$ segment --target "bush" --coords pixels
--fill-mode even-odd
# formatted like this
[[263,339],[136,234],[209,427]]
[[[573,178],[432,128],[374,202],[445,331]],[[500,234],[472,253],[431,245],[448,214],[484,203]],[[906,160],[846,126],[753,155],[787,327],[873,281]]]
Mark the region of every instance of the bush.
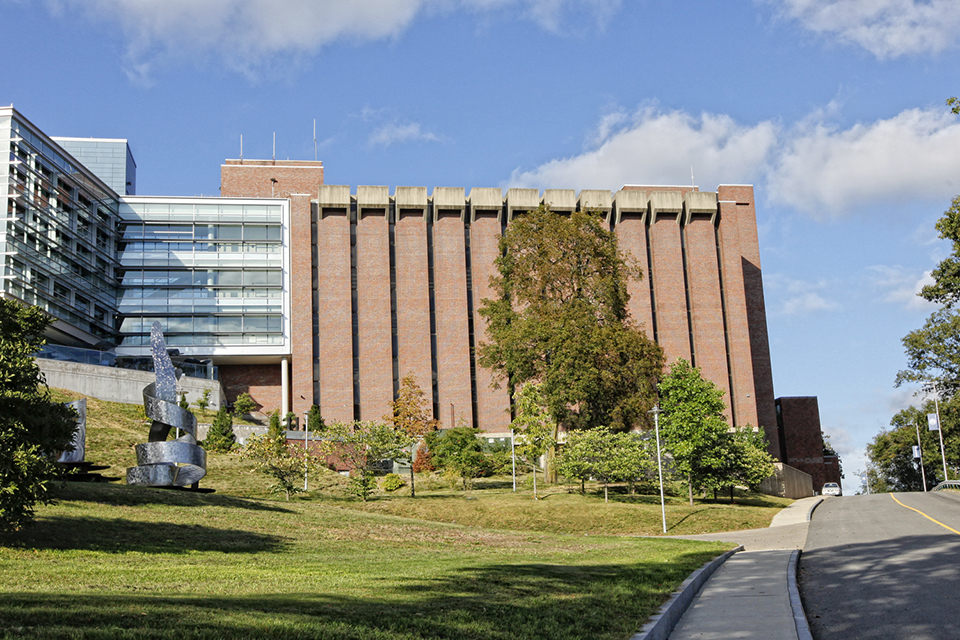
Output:
[[234,403],[233,408],[236,415],[242,416],[251,412],[257,407],[257,403],[252,398],[248,392],[244,392],[239,394]]
[[208,431],[207,437],[203,443],[203,447],[209,451],[222,452],[227,452],[232,449],[236,441],[236,437],[233,431],[233,424],[231,415],[228,413],[225,407],[221,407],[218,411]]
[[432,454],[429,449],[425,444],[422,444],[416,451],[412,467],[415,473],[431,472],[436,470],[432,457]]
[[384,491],[393,492],[403,487],[404,483],[403,479],[397,473],[389,473],[381,480],[381,487]]

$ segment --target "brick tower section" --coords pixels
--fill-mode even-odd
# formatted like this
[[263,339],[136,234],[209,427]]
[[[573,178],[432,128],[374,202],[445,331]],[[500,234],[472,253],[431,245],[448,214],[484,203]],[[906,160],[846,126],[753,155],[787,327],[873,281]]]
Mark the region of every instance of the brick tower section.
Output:
[[775,407],[771,364],[766,319],[753,188],[747,185],[719,186],[717,198],[721,201],[732,201],[736,203],[736,218],[738,225],[740,256],[745,302],[744,306],[747,316],[753,374],[753,385],[756,401],[758,426],[764,428],[772,453],[780,450],[776,427],[777,421]]
[[394,237],[396,295],[398,372],[400,379],[411,374],[428,399],[432,397],[432,380],[429,282],[427,248],[427,224],[428,206],[427,191],[425,187],[398,187],[396,191],[396,219]]
[[641,279],[632,279],[626,284],[630,298],[628,306],[631,317],[646,333],[650,339],[655,339],[655,329],[651,296],[651,274],[648,261],[647,232],[648,204],[646,193],[642,191],[623,191],[618,193],[614,205],[615,227],[619,248],[633,259],[634,264],[640,267],[642,274]]
[[[472,218],[470,234],[471,242],[472,285],[474,318],[474,333],[477,344],[487,341],[486,320],[479,312],[482,299],[495,299],[495,294],[490,285],[490,278],[497,273],[495,261],[499,254],[498,241],[501,225],[502,208],[480,209],[478,189],[474,189],[471,194],[471,214]],[[477,426],[484,432],[504,432],[509,430],[511,421],[509,393],[505,381],[501,380],[497,389],[493,387],[494,378],[493,372],[478,365],[476,369],[477,401]],[[496,200],[500,200],[500,189],[493,189],[496,193]]]
[[[472,398],[470,368],[470,346],[466,278],[464,214],[465,199],[463,188],[435,188],[434,193],[433,256],[434,260],[434,295],[435,299],[439,419],[443,429],[455,427],[461,416],[469,426],[473,424]],[[458,202],[458,208],[452,208]]]
[[668,365],[681,358],[692,362],[690,347],[690,328],[688,322],[685,279],[684,275],[680,220],[682,213],[682,199],[679,193],[655,191],[651,193],[650,216],[650,231],[651,275],[654,287],[654,298],[656,302],[657,341],[663,349]]
[[[291,329],[291,409],[299,415],[306,411],[313,402],[312,251],[312,218],[310,197],[317,193],[324,180],[323,163],[318,161],[226,160],[221,167],[221,197],[264,197],[291,198],[290,254],[291,260],[291,307],[290,311]],[[267,379],[280,378],[279,365],[276,374],[270,371],[275,365],[228,365],[220,368],[226,375],[241,379],[252,376]],[[250,394],[267,409],[279,408],[282,403],[278,401],[280,392],[279,385],[276,392],[268,398],[265,391],[256,386],[259,395]],[[241,367],[235,372],[231,372],[231,367]]]
[[[746,425],[759,426],[753,371],[753,363],[740,248],[739,223],[737,216],[738,208],[737,202],[720,200],[718,204],[720,220],[717,230],[720,246],[720,258],[728,336],[729,357],[733,387],[733,407],[735,424],[742,426]],[[779,457],[778,448],[771,446],[770,453]],[[776,446],[776,439],[770,440],[771,434],[766,430],[768,440]]]
[[839,482],[839,467],[835,458],[831,456],[829,468],[825,464],[823,442],[817,396],[805,397],[782,397],[775,400],[775,405],[779,410],[780,429],[784,436],[782,448],[786,454],[783,462],[812,476],[814,490],[820,491],[824,483],[830,481]]
[[357,195],[356,260],[357,280],[357,318],[359,349],[360,420],[381,420],[390,413],[393,396],[393,374],[391,308],[389,227],[388,218],[390,206],[388,187],[359,186]]
[[323,186],[318,203],[317,238],[317,265],[319,276],[317,284],[318,310],[318,348],[320,401],[321,413],[325,420],[347,422],[354,420],[351,265],[350,190],[345,186]]
[[716,233],[717,207],[716,193],[697,192],[687,192],[684,197],[685,221],[683,229],[685,237],[687,272],[696,363],[705,378],[714,382],[725,394],[728,421],[734,425],[728,370],[720,275],[717,253],[717,237]]

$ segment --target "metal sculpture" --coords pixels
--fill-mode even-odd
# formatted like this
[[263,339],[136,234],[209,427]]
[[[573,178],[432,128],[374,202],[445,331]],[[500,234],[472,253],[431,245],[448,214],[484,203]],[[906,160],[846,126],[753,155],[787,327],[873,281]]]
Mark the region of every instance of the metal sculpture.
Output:
[[[136,445],[137,466],[126,469],[127,484],[149,486],[195,486],[206,473],[206,451],[197,444],[196,435],[197,423],[194,414],[176,404],[176,389],[177,373],[167,352],[160,323],[154,322],[151,329],[151,349],[157,381],[148,385],[143,389],[144,411],[152,421],[148,442]],[[178,437],[171,441],[167,440],[171,428],[176,428]]]

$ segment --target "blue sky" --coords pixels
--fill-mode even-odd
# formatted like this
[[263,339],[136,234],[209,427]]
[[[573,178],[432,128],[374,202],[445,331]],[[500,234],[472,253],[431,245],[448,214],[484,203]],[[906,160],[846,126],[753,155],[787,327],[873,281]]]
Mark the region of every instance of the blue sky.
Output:
[[314,159],[313,119],[328,184],[359,184],[619,189],[624,183],[689,184],[692,165],[696,183],[706,191],[731,182],[755,184],[776,395],[818,395],[823,426],[844,457],[847,491],[853,490],[866,443],[912,400],[912,389],[894,389],[894,375],[905,363],[900,339],[934,309],[913,295],[949,247],[937,238],[932,225],[960,190],[960,122],[943,103],[960,92],[960,4],[953,0],[748,0],[720,2],[605,0],[0,0],[0,103],[11,104],[51,135],[128,138],[138,163],[138,193],[160,195],[217,195],[221,161],[239,156],[242,134],[245,158],[270,157],[275,133],[277,158]]

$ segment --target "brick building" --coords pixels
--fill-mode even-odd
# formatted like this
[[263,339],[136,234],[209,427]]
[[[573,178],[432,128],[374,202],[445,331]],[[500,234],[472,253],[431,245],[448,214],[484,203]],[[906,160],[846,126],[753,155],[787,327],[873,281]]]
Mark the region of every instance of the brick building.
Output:
[[[491,373],[476,365],[475,350],[486,334],[479,302],[489,296],[498,236],[515,216],[544,204],[559,212],[601,210],[623,247],[643,269],[644,279],[629,284],[631,314],[664,349],[668,363],[682,356],[725,392],[730,423],[763,427],[773,455],[812,474],[816,488],[839,475],[839,465],[823,457],[816,398],[774,398],[753,189],[746,185],[724,185],[711,192],[692,187],[627,185],[614,193],[605,190],[525,189],[427,187],[326,186],[321,161],[228,160],[221,166],[221,198],[135,197],[135,163],[125,141],[48,137],[11,107],[0,109],[0,151],[7,166],[0,176],[0,193],[9,216],[0,223],[0,246],[5,249],[0,294],[43,306],[57,318],[51,340],[78,345],[116,344],[117,357],[150,359],[146,336],[150,321],[159,320],[183,359],[193,359],[219,378],[229,400],[247,391],[266,409],[303,414],[316,403],[327,420],[377,420],[387,414],[401,377],[411,373],[433,401],[434,416],[447,428],[463,420],[492,436],[510,430],[508,392],[490,387]],[[97,163],[87,168],[79,158],[85,154]]]
[[[630,312],[664,349],[668,362],[682,356],[725,391],[731,424],[763,426],[774,453],[779,447],[762,287],[753,190],[751,186],[722,186],[714,193],[691,187],[625,186],[619,191],[509,189],[505,196],[499,188],[454,188],[396,187],[392,196],[387,187],[325,185],[320,163],[233,160],[222,165],[222,197],[281,196],[291,198],[292,328],[290,407],[300,415],[316,402],[328,420],[378,419],[387,413],[401,376],[412,373],[433,399],[435,417],[447,428],[462,419],[488,433],[509,431],[509,399],[505,390],[490,387],[491,373],[475,365],[475,349],[484,338],[484,322],[477,312],[481,300],[490,295],[488,281],[494,270],[498,236],[513,216],[545,204],[560,212],[589,208],[603,212],[623,247],[643,267],[644,279],[630,284]],[[224,381],[271,377],[264,366],[220,367]]]

